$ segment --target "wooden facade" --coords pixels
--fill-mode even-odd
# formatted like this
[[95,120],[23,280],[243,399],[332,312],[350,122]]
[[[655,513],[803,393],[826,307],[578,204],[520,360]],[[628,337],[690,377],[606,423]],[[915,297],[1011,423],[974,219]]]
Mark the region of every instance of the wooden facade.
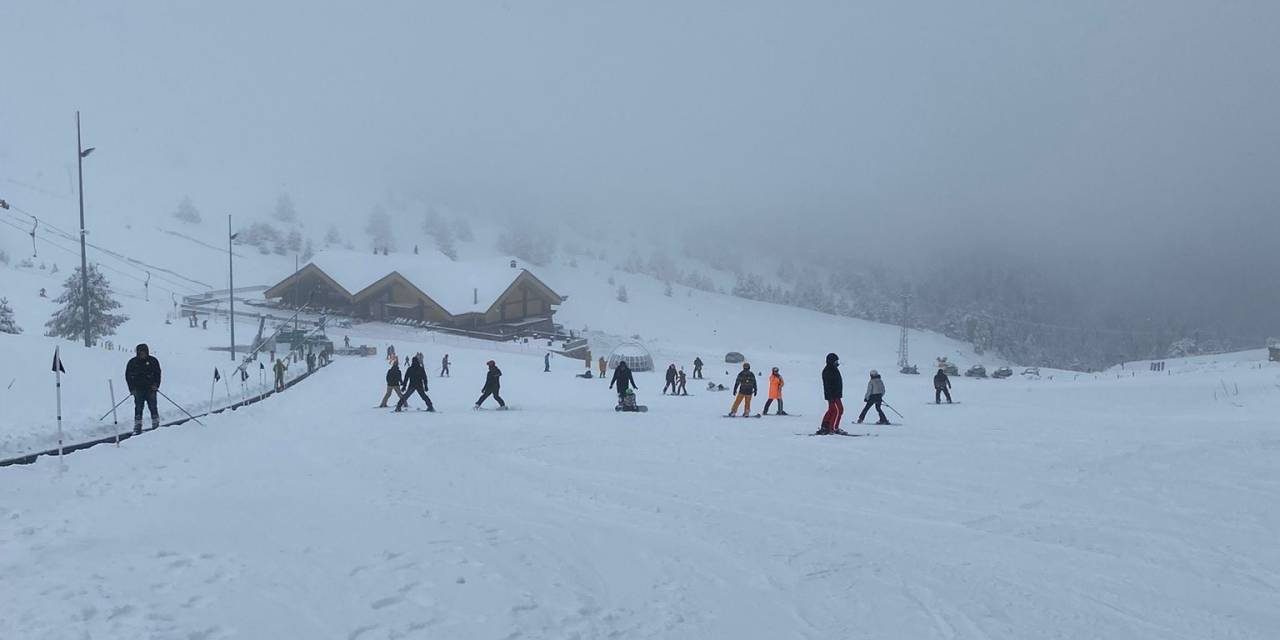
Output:
[[310,300],[310,306],[353,317],[378,321],[391,321],[399,318],[438,324],[455,328],[484,330],[491,329],[500,333],[510,333],[512,328],[552,332],[555,308],[564,299],[527,270],[520,270],[506,289],[484,311],[472,310],[453,314],[435,300],[420,286],[394,271],[359,291],[349,292],[315,264],[308,265],[263,293],[269,299],[278,299],[290,306],[300,306]]

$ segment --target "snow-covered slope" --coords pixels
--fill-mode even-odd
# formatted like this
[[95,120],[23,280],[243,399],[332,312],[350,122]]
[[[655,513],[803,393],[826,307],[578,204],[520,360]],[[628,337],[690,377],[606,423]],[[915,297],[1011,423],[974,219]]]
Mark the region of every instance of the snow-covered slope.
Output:
[[[956,406],[934,406],[927,378],[891,378],[888,397],[906,416],[904,427],[848,427],[871,438],[808,437],[823,406],[816,363],[785,363],[788,418],[722,420],[729,397],[695,387],[690,398],[661,397],[655,373],[638,377],[648,414],[616,414],[605,381],[574,379],[578,364],[558,358],[545,375],[539,355],[400,341],[400,353],[422,350],[433,363],[446,348],[455,360],[453,378],[431,380],[438,414],[375,411],[384,365],[379,358],[345,359],[277,399],[228,415],[70,457],[63,472],[52,459],[0,471],[0,571],[6,587],[0,637],[43,638],[427,638],[1116,638],[1270,638],[1280,629],[1280,553],[1274,543],[1280,520],[1272,506],[1280,490],[1274,459],[1278,369],[1255,360],[1182,375],[1150,374],[956,381]],[[471,411],[489,357],[498,359],[511,412]],[[1220,376],[1241,390],[1231,401],[1212,398]],[[849,387],[857,395],[859,373],[848,371]]]

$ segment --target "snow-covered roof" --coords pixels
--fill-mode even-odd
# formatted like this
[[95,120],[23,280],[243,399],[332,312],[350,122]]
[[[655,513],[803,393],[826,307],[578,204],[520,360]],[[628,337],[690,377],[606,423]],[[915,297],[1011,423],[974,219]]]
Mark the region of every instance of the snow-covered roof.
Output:
[[320,269],[351,294],[356,294],[393,272],[398,273],[425,293],[452,315],[486,311],[524,270],[509,266],[514,258],[506,257],[476,260],[454,261],[437,251],[427,251],[420,254],[406,253],[394,253],[387,255],[338,250],[319,253],[309,262]]

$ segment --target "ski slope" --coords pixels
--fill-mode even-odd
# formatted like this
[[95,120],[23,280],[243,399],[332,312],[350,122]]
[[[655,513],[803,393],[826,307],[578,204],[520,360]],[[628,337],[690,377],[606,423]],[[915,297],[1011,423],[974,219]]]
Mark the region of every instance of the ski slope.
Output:
[[[1280,629],[1280,556],[1275,422],[1277,370],[1251,357],[1192,374],[956,382],[957,406],[933,406],[927,378],[889,375],[889,400],[908,416],[903,427],[846,426],[871,438],[808,437],[820,413],[819,361],[782,363],[791,418],[723,419],[729,397],[694,385],[688,398],[659,397],[660,375],[638,376],[648,414],[617,414],[605,381],[576,379],[577,364],[559,358],[545,375],[539,354],[492,353],[452,346],[454,377],[430,380],[438,414],[376,410],[384,364],[379,358],[344,359],[274,400],[186,426],[69,457],[65,472],[51,459],[0,471],[0,571],[6,586],[0,638],[600,638],[1270,638]],[[509,412],[471,410],[490,356],[500,361]],[[1215,403],[1212,394],[1220,376],[1239,385],[1239,396]],[[399,343],[400,353],[420,350],[437,361],[440,345]],[[847,369],[847,385],[857,393],[861,376]]]

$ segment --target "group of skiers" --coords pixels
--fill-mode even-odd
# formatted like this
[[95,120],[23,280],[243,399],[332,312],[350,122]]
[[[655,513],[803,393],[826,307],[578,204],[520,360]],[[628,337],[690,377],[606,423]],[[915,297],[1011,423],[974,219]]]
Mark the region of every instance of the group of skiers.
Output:
[[[386,388],[383,398],[377,408],[387,408],[387,403],[393,393],[397,395],[398,401],[394,408],[394,412],[401,412],[406,408],[411,397],[416,393],[425,403],[427,412],[435,412],[434,405],[428,393],[429,385],[421,351],[410,358],[410,364],[404,372],[400,370],[398,357],[393,346],[388,346],[387,353],[389,368],[385,376]],[[507,409],[506,404],[500,394],[500,380],[502,373],[493,360],[488,360],[486,380],[474,408],[479,409],[488,398],[492,397],[498,404],[500,409]],[[440,377],[450,377],[450,364],[449,354],[445,354],[441,361]]]
[[[752,417],[751,408],[752,400],[758,393],[756,375],[751,369],[750,363],[744,362],[741,370],[737,376],[732,391],[734,398],[728,417],[736,417],[739,406],[743,406],[743,417]],[[773,402],[778,402],[777,416],[788,416],[783,407],[782,393],[785,382],[778,367],[773,367],[770,374],[768,396],[761,415],[768,415]]]

